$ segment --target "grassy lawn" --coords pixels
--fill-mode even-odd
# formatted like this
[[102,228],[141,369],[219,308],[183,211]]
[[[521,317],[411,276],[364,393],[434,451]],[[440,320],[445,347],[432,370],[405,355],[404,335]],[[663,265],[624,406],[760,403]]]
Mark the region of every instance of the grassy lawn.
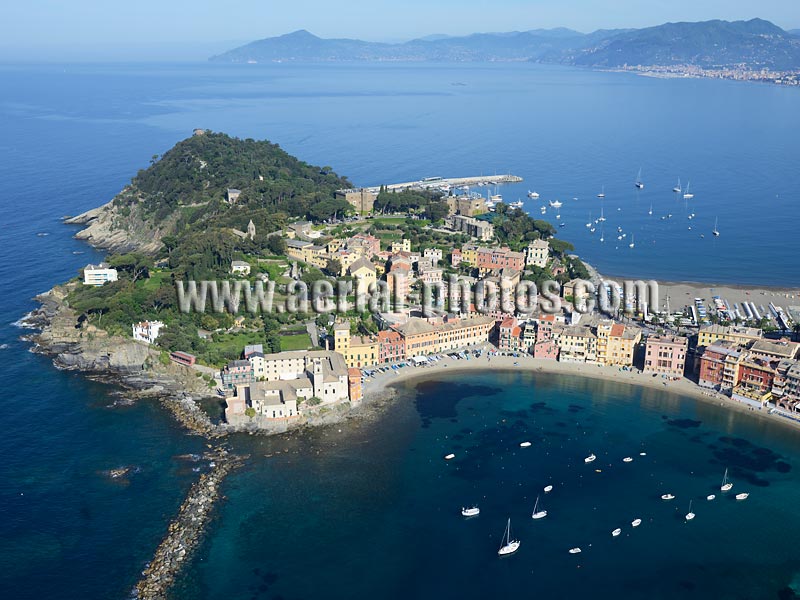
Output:
[[306,350],[312,347],[311,337],[306,332],[301,334],[293,335],[281,335],[281,350],[285,351]]
[[150,292],[154,291],[161,287],[163,280],[170,278],[170,272],[161,270],[151,270],[149,279],[142,279],[137,282],[137,286],[140,286]]

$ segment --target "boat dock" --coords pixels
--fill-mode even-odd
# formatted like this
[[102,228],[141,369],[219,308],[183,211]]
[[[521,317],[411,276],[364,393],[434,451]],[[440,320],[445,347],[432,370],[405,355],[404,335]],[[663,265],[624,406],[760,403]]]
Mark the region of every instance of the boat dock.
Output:
[[[391,184],[385,186],[387,190],[394,191],[400,191],[408,189],[435,189],[447,186],[451,188],[468,186],[473,187],[490,186],[522,182],[523,178],[510,174],[500,175],[467,177],[455,178],[430,177],[417,181]],[[375,186],[364,189],[374,193],[378,193],[381,186]]]

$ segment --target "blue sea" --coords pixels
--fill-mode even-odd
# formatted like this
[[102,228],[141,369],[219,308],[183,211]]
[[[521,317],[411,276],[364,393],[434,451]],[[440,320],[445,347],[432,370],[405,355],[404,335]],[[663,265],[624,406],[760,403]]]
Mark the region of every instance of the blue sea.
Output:
[[[507,200],[523,199],[534,217],[548,200],[561,199],[561,235],[602,272],[661,279],[800,286],[796,230],[800,215],[800,116],[797,89],[707,80],[670,80],[533,65],[126,65],[0,65],[1,240],[0,356],[6,392],[0,468],[0,596],[12,598],[107,598],[127,596],[203,463],[190,458],[205,449],[201,439],[186,436],[155,403],[120,404],[114,388],[56,368],[19,340],[18,319],[35,306],[31,298],[103,256],[71,238],[75,231],[60,220],[108,201],[142,167],[198,127],[271,140],[309,162],[330,166],[363,186],[428,177],[515,173],[526,182],[499,189]],[[775,598],[799,577],[793,543],[798,531],[798,432],[660,392],[573,378],[493,373],[408,387],[381,419],[271,440],[233,439],[234,449],[254,455],[250,465],[227,482],[225,503],[178,590],[178,598],[482,597],[522,590],[548,597],[710,597]],[[746,503],[702,501],[729,466],[738,487],[753,492]],[[518,555],[499,562],[495,554],[508,517],[523,544]],[[536,494],[550,480],[557,486],[545,499],[549,518],[534,524],[529,517]],[[607,219],[604,244],[584,226],[602,210]],[[458,509],[471,501],[481,504],[481,517],[464,523]],[[688,204],[671,192],[679,177],[696,196]],[[617,226],[636,239],[635,251],[614,239]],[[690,497],[696,498],[696,522],[682,523]],[[623,468],[620,458],[644,448],[648,455]],[[596,452],[599,475],[581,463],[587,453]],[[107,470],[133,466],[126,478],[110,479]],[[657,499],[666,487],[679,497],[671,506]],[[574,544],[585,548],[577,561],[565,551]],[[637,516],[645,521],[635,532],[625,524]],[[517,444],[528,437],[535,444],[523,453]],[[542,194],[537,202],[524,198],[529,188]],[[641,167],[645,190],[632,186]],[[458,454],[451,464],[440,459],[448,450]],[[609,531],[619,525],[625,534],[613,540]],[[708,235],[717,218],[722,236]]]

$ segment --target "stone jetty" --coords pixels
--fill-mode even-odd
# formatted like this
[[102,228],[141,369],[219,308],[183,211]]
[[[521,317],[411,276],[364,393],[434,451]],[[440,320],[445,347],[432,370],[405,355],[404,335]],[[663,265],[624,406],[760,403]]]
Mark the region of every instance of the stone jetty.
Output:
[[142,573],[142,577],[134,589],[132,596],[140,600],[166,600],[168,593],[181,569],[187,564],[199,544],[206,527],[212,516],[215,503],[221,499],[220,487],[226,476],[235,469],[240,467],[248,457],[233,455],[220,447],[207,453],[204,457],[211,462],[212,467],[210,471],[201,475],[200,479],[192,486],[177,515],[169,526],[167,534],[156,550],[153,558]]

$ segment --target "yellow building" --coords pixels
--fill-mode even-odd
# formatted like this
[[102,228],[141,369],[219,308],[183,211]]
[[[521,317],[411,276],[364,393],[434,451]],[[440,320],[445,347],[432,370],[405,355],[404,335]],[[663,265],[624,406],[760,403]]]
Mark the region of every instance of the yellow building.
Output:
[[369,261],[364,258],[360,258],[348,267],[348,274],[354,278],[357,282],[354,291],[358,294],[367,294],[372,284],[376,283],[377,279],[376,270],[375,266]]
[[379,361],[380,347],[379,341],[373,338],[357,336],[350,337],[350,340],[347,349],[344,354],[346,364],[350,368],[358,368],[369,367],[377,365]]
[[715,325],[710,325],[699,330],[698,337],[698,346],[708,347],[718,340],[730,341],[739,346],[745,346],[762,338],[762,332],[759,328]]
[[420,355],[434,354],[438,352],[438,335],[437,328],[423,319],[417,318],[411,318],[407,322],[395,329],[402,335],[405,340],[405,344],[406,358],[410,358]]
[[461,248],[462,254],[462,262],[466,262],[473,266],[477,265],[478,245],[469,244],[465,245]]
[[402,240],[392,242],[391,247],[391,251],[393,254],[403,252],[411,253],[411,241],[408,239],[400,239]]
[[578,326],[566,326],[558,330],[554,330],[554,338],[559,348],[559,361],[564,362],[580,362],[597,363],[597,337],[588,327]]
[[447,352],[459,348],[482,344],[489,340],[490,333],[494,326],[496,320],[492,317],[477,317],[468,319],[455,319],[442,324],[438,327],[437,346],[436,352]]
[[629,327],[609,321],[604,321],[597,328],[597,363],[608,366],[632,366],[636,346],[641,340],[642,334],[638,328]]

